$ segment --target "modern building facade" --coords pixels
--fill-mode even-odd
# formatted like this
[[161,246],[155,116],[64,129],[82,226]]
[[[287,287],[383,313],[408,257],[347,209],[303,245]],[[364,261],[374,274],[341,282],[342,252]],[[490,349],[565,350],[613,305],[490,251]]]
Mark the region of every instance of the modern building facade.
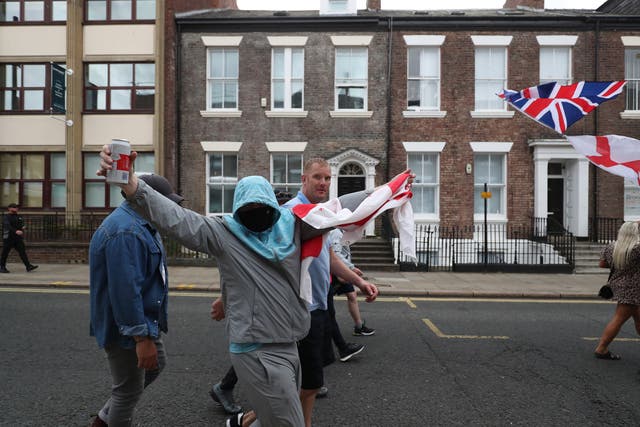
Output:
[[[50,213],[107,212],[122,201],[118,187],[108,187],[102,178],[95,176],[99,159],[96,152],[113,138],[126,138],[140,154],[138,170],[162,171],[163,126],[162,103],[162,55],[163,29],[156,18],[163,22],[164,3],[153,0],[29,1],[0,1],[0,180],[0,206],[13,202],[19,203],[24,213]],[[66,71],[66,111],[55,110],[52,92],[52,71],[57,65]]]

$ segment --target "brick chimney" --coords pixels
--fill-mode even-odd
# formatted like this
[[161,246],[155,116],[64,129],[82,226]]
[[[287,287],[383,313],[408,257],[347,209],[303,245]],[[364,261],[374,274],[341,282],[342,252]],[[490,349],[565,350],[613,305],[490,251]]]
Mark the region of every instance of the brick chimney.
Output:
[[370,10],[375,11],[379,11],[381,8],[381,0],[367,0],[367,9]]
[[528,8],[537,9],[544,9],[544,0],[506,0],[503,6],[503,9],[515,9],[519,6],[523,6]]
[[211,7],[215,8],[226,9],[233,9],[237,10],[238,8],[236,0],[213,0],[212,3]]

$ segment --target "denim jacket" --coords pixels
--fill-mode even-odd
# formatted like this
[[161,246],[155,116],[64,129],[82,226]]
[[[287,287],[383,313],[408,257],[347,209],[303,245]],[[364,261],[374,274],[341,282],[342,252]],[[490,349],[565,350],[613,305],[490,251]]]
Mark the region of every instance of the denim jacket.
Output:
[[125,201],[105,219],[91,239],[89,250],[91,318],[90,323],[90,334],[95,337],[100,347],[110,344],[117,344],[124,348],[132,348],[136,346],[132,336],[150,336],[156,338],[163,332],[167,332],[168,281],[164,249],[158,233],[148,222],[131,209],[129,203]]

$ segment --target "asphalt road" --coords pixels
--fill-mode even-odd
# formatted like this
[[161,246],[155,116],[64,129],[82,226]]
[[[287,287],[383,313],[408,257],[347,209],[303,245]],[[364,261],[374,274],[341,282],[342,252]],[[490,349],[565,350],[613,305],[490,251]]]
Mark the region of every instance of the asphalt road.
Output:
[[[351,337],[345,301],[337,301],[338,318],[348,339],[366,344],[365,352],[347,363],[338,362],[326,369],[326,382],[330,389],[328,398],[317,401],[313,426],[537,425],[554,426],[638,425],[640,418],[640,350],[632,323],[626,325],[611,349],[623,355],[622,361],[614,362],[597,360],[591,355],[597,338],[614,310],[613,304],[594,301],[437,300],[395,299],[360,305],[368,324],[378,330],[373,337]],[[0,362],[0,426],[86,426],[108,395],[109,378],[103,353],[88,334],[88,294],[50,290],[34,292],[14,291],[0,288],[0,321],[2,326]],[[165,340],[170,363],[159,379],[145,393],[136,413],[136,426],[200,426],[223,425],[226,416],[207,394],[208,387],[229,367],[222,325],[208,319],[211,295],[193,296],[172,294],[170,306],[170,331]],[[241,385],[235,390],[241,404],[246,404]]]

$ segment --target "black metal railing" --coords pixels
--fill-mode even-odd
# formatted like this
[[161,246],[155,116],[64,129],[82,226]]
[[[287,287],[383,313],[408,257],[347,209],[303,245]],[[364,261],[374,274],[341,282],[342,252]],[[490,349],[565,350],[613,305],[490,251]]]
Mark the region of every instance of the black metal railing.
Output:
[[590,222],[589,235],[591,241],[604,244],[612,242],[616,240],[618,231],[620,227],[624,222],[623,218],[597,217]]
[[[417,224],[415,230],[417,264],[410,261],[397,245],[397,238],[388,217],[383,216],[382,227],[384,237],[395,242],[397,262],[403,270],[485,271],[490,270],[514,271],[549,270],[549,265],[572,271],[574,266],[575,238],[571,233],[548,223],[545,218],[533,218],[530,226],[507,224],[487,224],[486,230],[483,224],[468,226],[438,226]],[[59,213],[55,214],[23,214],[28,242],[87,242],[108,213]],[[164,242],[169,261],[180,263],[214,263],[212,257],[186,248],[165,235]],[[621,220],[601,217],[601,239],[607,237],[614,241]]]
[[[88,243],[96,230],[109,213],[64,213],[42,214],[21,214],[23,219],[26,239],[31,243],[40,243],[81,242]],[[213,262],[212,257],[206,254],[188,249],[169,237],[164,236],[163,240],[169,262],[179,263],[193,259],[195,264]]]
[[478,224],[470,226],[459,226],[415,225],[417,264],[412,262],[397,245],[397,258],[402,270],[435,271],[564,271],[568,272],[573,271],[575,260],[575,237],[565,230],[547,230],[547,224],[541,219],[536,219],[531,225],[493,224]]
[[25,237],[31,242],[88,242],[95,231],[108,214],[106,213],[64,213],[42,214],[21,214],[24,223]]

